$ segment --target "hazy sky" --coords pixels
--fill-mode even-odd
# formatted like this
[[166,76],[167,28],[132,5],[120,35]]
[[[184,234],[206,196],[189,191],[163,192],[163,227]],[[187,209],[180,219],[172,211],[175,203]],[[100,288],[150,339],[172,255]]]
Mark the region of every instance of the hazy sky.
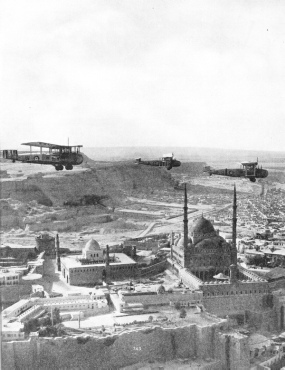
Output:
[[68,136],[71,144],[81,144],[86,147],[99,146],[177,146],[218,147],[244,149],[285,150],[285,1],[263,0],[252,1],[178,0],[115,0],[2,0],[0,5],[1,99],[0,121],[1,127],[1,146],[12,148],[25,141],[43,141],[66,144]]

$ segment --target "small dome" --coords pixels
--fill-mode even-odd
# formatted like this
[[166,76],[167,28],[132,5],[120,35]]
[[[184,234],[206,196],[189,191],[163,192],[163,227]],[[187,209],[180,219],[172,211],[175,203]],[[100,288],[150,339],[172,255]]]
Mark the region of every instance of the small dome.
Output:
[[[177,244],[177,247],[183,249],[184,249],[184,239],[183,235],[182,235]],[[190,236],[188,236],[188,246],[189,244],[189,243],[193,242],[192,241]]]
[[98,242],[92,238],[86,243],[84,250],[85,248],[85,251],[93,251],[100,250],[100,246]]
[[224,236],[225,239],[232,239],[232,233],[225,233]]
[[206,219],[202,216],[198,221],[194,227],[193,230],[194,233],[204,234],[215,233],[214,227],[213,226],[210,221]]
[[218,274],[214,276],[212,276],[216,279],[223,280],[228,280],[226,279],[230,278],[222,273],[220,273]]

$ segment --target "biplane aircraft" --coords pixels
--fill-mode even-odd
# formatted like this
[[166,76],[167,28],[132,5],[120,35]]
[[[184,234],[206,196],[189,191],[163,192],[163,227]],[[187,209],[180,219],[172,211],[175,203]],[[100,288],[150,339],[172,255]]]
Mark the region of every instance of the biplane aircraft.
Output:
[[[68,170],[72,170],[74,165],[80,165],[83,161],[83,157],[80,151],[81,145],[77,145],[69,146],[40,142],[30,142],[21,144],[21,145],[25,145],[30,146],[30,151],[20,153],[19,155],[17,150],[3,150],[3,158],[6,159],[12,160],[13,162],[18,161],[25,163],[31,163],[47,165],[53,165],[57,171],[65,169]],[[32,151],[32,147],[38,147],[40,151]],[[43,152],[43,148],[49,149]]]
[[168,171],[169,170],[173,168],[171,167],[179,167],[181,164],[181,162],[175,159],[173,153],[169,153],[171,154],[166,154],[162,156],[163,157],[158,160],[141,160],[141,158],[137,158],[135,161],[136,164],[140,164],[153,166],[166,167]]
[[228,169],[214,169],[209,166],[205,166],[203,172],[207,172],[210,176],[213,175],[217,175],[233,177],[243,177],[248,178],[251,182],[255,182],[257,178],[266,178],[268,175],[268,171],[265,169],[259,168],[258,164],[258,160],[255,162],[241,162],[242,168]]

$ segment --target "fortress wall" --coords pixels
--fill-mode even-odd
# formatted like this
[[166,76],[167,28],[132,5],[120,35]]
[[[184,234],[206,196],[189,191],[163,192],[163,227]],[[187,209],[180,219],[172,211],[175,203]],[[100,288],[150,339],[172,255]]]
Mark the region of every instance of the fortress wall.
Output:
[[129,303],[141,303],[145,305],[168,305],[170,304],[170,300],[171,294],[143,294],[139,295],[135,294],[133,295],[124,295],[123,298],[124,302]]
[[69,275],[69,281],[70,285],[77,285],[92,284],[102,280],[102,274],[105,267],[106,266],[96,266],[96,268],[92,267],[82,267],[82,269],[76,268],[76,273],[72,273],[72,271]]
[[[220,333],[217,325],[200,328],[193,324],[185,327],[175,328],[166,328],[154,327],[131,331],[103,338],[86,337],[44,338],[31,339],[25,342],[11,342],[3,343],[3,350],[2,363],[5,370],[24,369],[37,369],[42,370],[49,369],[90,369],[107,370],[116,369],[136,363],[152,360],[164,361],[183,357],[218,358],[221,362],[220,370],[226,370],[225,340]],[[242,340],[238,337],[232,344],[230,334],[228,342],[229,364],[232,360],[249,358],[248,347],[236,344]],[[231,367],[231,369],[241,369],[249,367],[249,360],[245,367]]]
[[182,270],[179,271],[179,276],[182,280],[184,284],[192,288],[193,289],[199,289],[201,284],[202,284],[202,281],[188,271]]
[[152,266],[139,269],[138,274],[139,272],[139,276],[144,276],[149,274],[153,274],[162,272],[166,269],[167,265],[167,261],[165,260],[153,265]]
[[221,358],[227,369],[236,370],[242,370],[250,368],[250,353],[248,341],[248,338],[245,336],[237,334],[236,335],[222,334],[220,339],[219,346]]
[[181,292],[174,292],[173,293],[155,294],[138,294],[134,293],[132,294],[123,294],[123,301],[127,303],[140,303],[148,305],[168,305],[171,303],[179,302],[182,303],[190,303],[197,304],[201,303],[202,297],[202,293],[196,292],[190,293],[192,292],[186,292],[185,294],[181,294]]
[[242,282],[238,281],[234,283],[226,283],[204,284],[200,287],[204,294],[204,297],[215,296],[221,296],[219,297],[237,295],[243,296],[244,295],[248,296],[261,294],[263,295],[269,293],[269,287],[267,282],[250,282],[252,281]]
[[261,311],[263,307],[263,295],[261,294],[255,295],[235,295],[220,297],[222,296],[212,297],[204,297],[203,300],[204,305],[207,311],[216,315],[220,316],[224,316],[234,314],[244,314],[246,310]]
[[243,314],[245,310],[260,311],[264,308],[264,297],[269,293],[268,284],[267,282],[237,282],[232,284],[228,283],[224,284],[223,283],[217,284],[205,284],[200,287],[204,294],[203,300],[205,308],[212,313],[221,316],[229,314]]

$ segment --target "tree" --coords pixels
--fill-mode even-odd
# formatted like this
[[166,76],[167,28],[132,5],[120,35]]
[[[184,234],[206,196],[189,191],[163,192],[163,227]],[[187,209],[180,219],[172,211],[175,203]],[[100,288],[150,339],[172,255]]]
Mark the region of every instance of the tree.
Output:
[[62,321],[60,316],[60,312],[59,308],[55,307],[57,308],[54,308],[52,312],[53,318],[53,324],[55,325],[61,322]]
[[179,317],[181,318],[185,318],[187,314],[186,310],[185,310],[183,307],[180,311]]
[[165,289],[163,285],[160,285],[157,290],[157,294],[164,294],[165,293]]
[[175,308],[176,309],[178,310],[182,307],[181,306],[180,302],[176,302],[174,306]]

